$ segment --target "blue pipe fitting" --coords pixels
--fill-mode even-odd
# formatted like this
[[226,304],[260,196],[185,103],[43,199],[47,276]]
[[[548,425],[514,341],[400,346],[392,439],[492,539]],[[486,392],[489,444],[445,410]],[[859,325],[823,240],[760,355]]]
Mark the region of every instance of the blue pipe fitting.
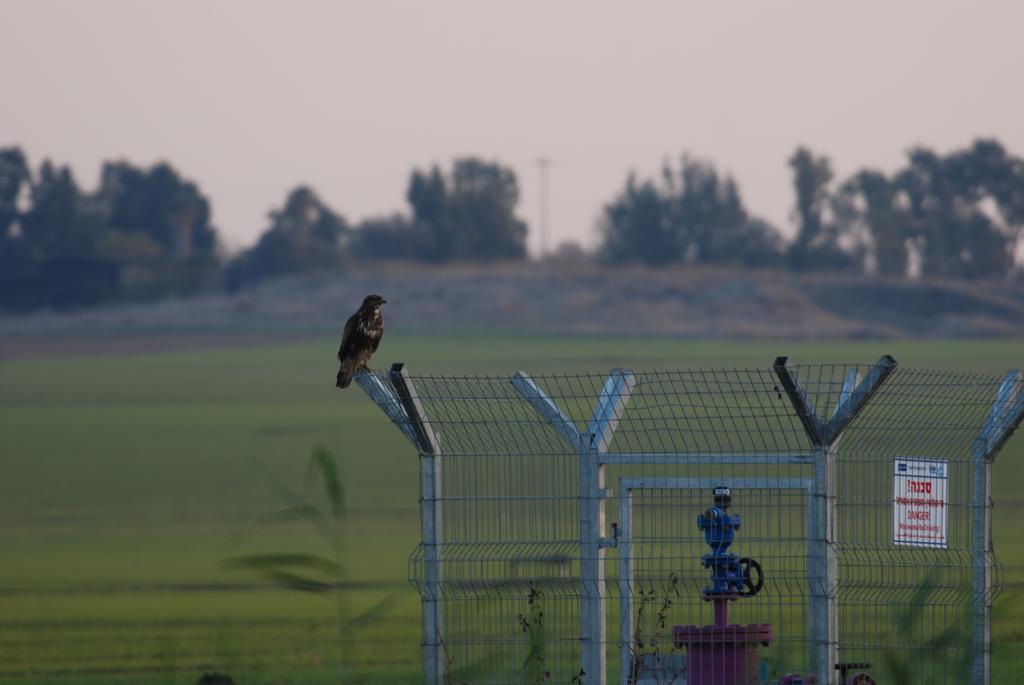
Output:
[[737,555],[727,551],[741,525],[741,516],[731,515],[726,511],[731,501],[729,488],[719,487],[714,489],[714,500],[715,504],[697,517],[698,528],[703,531],[706,544],[711,548],[713,553],[702,555],[702,567],[712,569],[711,586],[704,589],[705,596],[734,596],[742,593],[746,580]]

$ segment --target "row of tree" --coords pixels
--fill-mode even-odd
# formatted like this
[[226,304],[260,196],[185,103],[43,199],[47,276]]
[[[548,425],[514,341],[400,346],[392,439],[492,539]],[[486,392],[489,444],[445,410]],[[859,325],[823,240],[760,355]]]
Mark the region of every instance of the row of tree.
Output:
[[921,146],[908,152],[906,166],[889,176],[875,170],[861,170],[833,188],[833,176],[828,160],[801,149],[789,160],[794,172],[799,230],[790,252],[793,267],[812,268],[824,264],[899,277],[917,274],[950,278],[1004,278],[1015,270],[1014,254],[1024,233],[1024,159],[1010,155],[996,140],[978,140],[971,147],[943,156]]
[[619,195],[605,208],[600,225],[603,241],[599,253],[611,262],[739,264],[749,266],[783,266],[796,270],[841,270],[898,277],[921,275],[952,278],[1006,278],[1018,269],[1013,256],[1024,234],[1024,160],[1009,154],[997,141],[979,140],[968,148],[943,156],[923,147],[910,150],[906,166],[890,176],[874,170],[862,170],[836,185],[829,160],[801,147],[789,158],[796,199],[794,215],[798,230],[794,240],[787,245],[773,226],[747,213],[733,178],[720,175],[711,165],[684,157],[677,170],[666,165],[660,180],[638,180],[632,175]]
[[223,257],[216,229],[211,223],[210,201],[196,186],[164,162],[145,169],[123,162],[105,162],[96,192],[83,192],[69,169],[45,161],[34,173],[20,148],[0,149],[0,309],[28,310],[40,307],[73,308],[113,299],[144,299],[167,294],[184,294],[225,284],[235,290],[279,275],[322,269],[344,269],[350,260],[404,259],[437,262],[524,259],[527,225],[514,214],[519,199],[516,175],[507,167],[472,158],[456,160],[449,175],[436,168],[412,172],[407,195],[411,214],[374,218],[352,226],[305,185],[290,191],[282,208],[269,212],[270,224],[254,246],[231,259]]
[[29,309],[44,305],[64,308],[85,305],[128,295],[142,297],[193,290],[198,284],[215,280],[218,267],[216,231],[210,223],[210,203],[195,184],[183,178],[166,163],[142,169],[125,162],[105,162],[96,192],[82,192],[69,167],[59,167],[46,160],[34,174],[20,148],[0,149],[0,304],[9,309]]
[[347,260],[410,260],[430,262],[515,260],[526,258],[527,225],[514,214],[519,198],[517,179],[511,168],[473,158],[457,159],[447,176],[436,166],[425,173],[415,169],[410,178],[406,196],[410,209],[410,216],[399,214],[369,219],[350,227],[343,217],[324,204],[310,187],[299,187],[290,193],[283,208],[270,214],[271,224],[254,247],[241,254],[227,267],[227,283],[231,290],[280,274],[318,268],[343,267]]
[[[469,157],[456,160],[450,170],[413,170],[407,188],[408,213],[368,219],[353,226],[305,186],[290,191],[282,207],[269,213],[269,225],[253,247],[228,260],[220,253],[208,197],[166,163],[143,169],[122,161],[105,163],[95,192],[81,191],[70,170],[45,161],[34,173],[20,148],[0,149],[0,305],[6,308],[75,307],[120,297],[139,298],[218,287],[242,288],[275,276],[318,269],[344,269],[350,260],[405,259],[429,262],[514,260],[526,258],[527,225],[515,214],[520,192],[514,171],[500,164]],[[1024,160],[1010,155],[997,141],[979,140],[970,147],[944,156],[922,147],[909,151],[906,166],[891,175],[865,169],[836,184],[829,160],[800,147],[789,160],[794,182],[796,235],[788,244],[775,227],[747,211],[735,180],[709,163],[684,156],[675,167],[665,164],[659,179],[640,179],[630,174],[622,190],[605,206],[598,225],[601,241],[595,257],[610,263],[638,262],[653,265],[689,263],[851,271],[901,277],[920,274],[956,278],[1004,278],[1015,272],[1014,252],[1024,233]]]

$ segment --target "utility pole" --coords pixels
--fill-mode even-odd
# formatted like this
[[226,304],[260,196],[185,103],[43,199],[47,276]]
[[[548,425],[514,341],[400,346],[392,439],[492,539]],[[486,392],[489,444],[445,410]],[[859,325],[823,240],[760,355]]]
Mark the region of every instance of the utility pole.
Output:
[[539,226],[541,239],[539,256],[542,258],[548,254],[549,248],[548,242],[549,238],[548,213],[548,171],[551,163],[551,159],[547,157],[541,157],[536,160],[539,169],[540,187],[540,221]]

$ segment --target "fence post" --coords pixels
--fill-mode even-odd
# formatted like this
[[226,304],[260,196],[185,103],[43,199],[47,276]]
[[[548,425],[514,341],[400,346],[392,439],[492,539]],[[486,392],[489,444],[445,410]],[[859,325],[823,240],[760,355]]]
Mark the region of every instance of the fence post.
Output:
[[774,369],[813,446],[814,460],[809,512],[808,568],[810,584],[810,629],[812,644],[812,667],[818,682],[825,684],[832,683],[832,666],[837,660],[837,594],[835,590],[838,573],[832,525],[835,499],[834,451],[824,441],[825,427],[808,395],[790,368],[786,357],[778,357],[774,364]]
[[513,386],[562,436],[577,451],[579,458],[579,533],[581,600],[580,614],[582,668],[585,674],[583,682],[593,685],[607,685],[607,665],[606,652],[607,638],[605,548],[607,542],[604,537],[606,528],[604,469],[601,456],[607,451],[636,381],[630,370],[614,369],[606,380],[587,427],[587,433],[580,433],[575,424],[528,375],[520,371],[512,379]]
[[809,561],[811,580],[811,634],[814,646],[812,663],[819,682],[830,683],[833,676],[832,667],[838,660],[838,561],[836,552],[834,531],[835,485],[835,450],[825,446],[816,446],[814,450],[815,458],[812,481],[810,528]]
[[601,496],[603,469],[598,465],[596,449],[580,450],[579,484],[581,501],[580,522],[581,583],[582,594],[581,615],[581,653],[585,675],[584,683],[596,685],[606,685],[606,671],[602,640],[606,635],[604,604],[605,589],[604,584],[604,550],[601,545],[601,526],[603,522],[603,500]]
[[990,681],[990,610],[991,570],[988,562],[991,534],[991,510],[989,506],[989,495],[991,484],[991,462],[976,450],[973,466],[972,530],[971,541],[972,565],[972,669],[971,682],[975,685],[987,685]]
[[985,425],[974,444],[972,479],[972,531],[971,540],[972,562],[972,665],[971,682],[975,685],[988,685],[990,678],[991,636],[990,632],[992,579],[989,559],[992,552],[991,539],[991,465],[997,453],[1024,417],[1024,375],[1019,371],[1012,371],[1006,375],[1000,387]]
[[442,493],[442,461],[439,441],[430,424],[412,380],[403,364],[394,364],[390,370],[390,380],[409,420],[420,456],[420,491],[421,535],[425,553],[424,581],[426,590],[423,602],[424,668],[427,685],[439,685],[444,683],[447,661],[443,638],[444,615],[440,602],[441,586],[443,578],[441,545],[443,540],[442,509],[440,500]]
[[620,618],[620,685],[628,685],[631,681],[634,671],[633,661],[634,657],[634,637],[633,598],[635,587],[633,580],[632,536],[632,490],[625,488],[620,479],[620,508],[619,519],[620,539],[618,544],[619,566]]
[[587,475],[591,497],[587,505],[590,510],[588,517],[593,524],[593,529],[583,539],[589,541],[593,554],[592,567],[588,570],[594,582],[594,591],[589,597],[589,612],[595,621],[590,637],[589,662],[587,683],[607,684],[607,632],[605,548],[606,520],[605,501],[609,494],[605,487],[605,468],[602,457],[607,452],[636,382],[631,370],[614,369],[607,378],[587,426],[591,444],[585,454],[581,450],[581,457],[588,462]]
[[608,449],[636,382],[634,375],[628,370],[614,369],[606,380],[589,421],[590,446],[585,455],[581,452],[581,458],[585,458],[589,464],[588,469],[589,491],[592,495],[588,505],[594,528],[583,539],[590,540],[595,558],[592,571],[594,583],[594,591],[590,598],[591,607],[589,611],[595,621],[589,660],[595,671],[587,670],[588,675],[594,673],[586,682],[605,685],[607,681],[607,601],[605,558],[606,512],[605,501],[609,494],[605,486],[605,468],[602,458]]
[[839,632],[838,625],[838,587],[839,567],[836,543],[836,467],[837,445],[844,431],[876,391],[896,368],[896,361],[888,354],[878,360],[854,388],[856,374],[846,374],[836,408],[827,424],[819,415],[811,399],[788,365],[788,357],[778,357],[772,365],[814,448],[814,467],[809,512],[808,568],[811,582],[810,612],[811,616],[811,637],[813,644],[812,664],[819,683],[832,683],[835,677],[833,667],[838,661]]

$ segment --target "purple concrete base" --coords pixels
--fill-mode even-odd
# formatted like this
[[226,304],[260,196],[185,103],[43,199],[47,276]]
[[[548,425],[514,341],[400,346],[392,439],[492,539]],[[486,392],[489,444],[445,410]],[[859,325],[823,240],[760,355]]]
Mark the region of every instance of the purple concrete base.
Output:
[[672,631],[673,643],[677,648],[685,647],[688,651],[688,685],[756,685],[758,681],[758,645],[768,646],[772,639],[772,628],[770,624],[752,624],[744,626],[734,624],[707,626],[675,626]]

